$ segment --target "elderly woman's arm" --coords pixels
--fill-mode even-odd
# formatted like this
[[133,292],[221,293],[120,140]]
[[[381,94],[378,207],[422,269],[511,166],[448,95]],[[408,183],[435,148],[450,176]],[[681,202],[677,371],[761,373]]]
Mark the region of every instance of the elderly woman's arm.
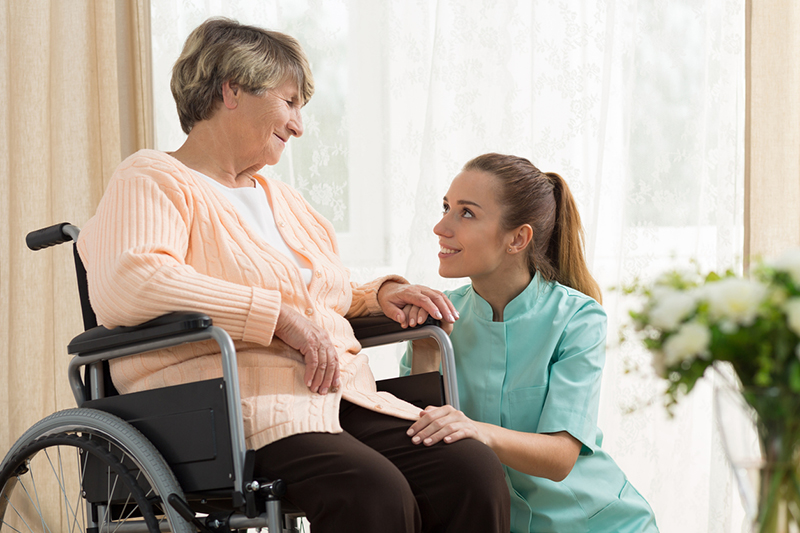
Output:
[[[305,381],[312,391],[322,393],[339,386],[339,370],[336,351],[327,332],[284,303],[279,291],[242,285],[200,273],[183,261],[188,252],[188,229],[190,217],[194,216],[177,181],[160,165],[140,166],[133,164],[118,171],[101,201],[96,217],[84,228],[77,246],[90,273],[89,282],[91,302],[100,322],[108,327],[137,324],[175,310],[196,311],[206,313],[235,339],[269,345],[275,336],[302,354],[306,363]],[[211,249],[217,243],[207,242]]]
[[[272,340],[282,303],[281,293],[277,291],[242,285],[204,275],[185,262],[189,242],[188,229],[193,213],[179,182],[157,161],[139,157],[121,166],[115,174],[98,208],[97,214],[84,228],[78,243],[78,249],[87,268],[91,303],[100,323],[108,327],[135,325],[169,312],[179,310],[203,312],[209,315],[217,326],[224,328],[233,338],[268,345]],[[193,253],[211,253],[212,242],[207,250],[193,250]]]

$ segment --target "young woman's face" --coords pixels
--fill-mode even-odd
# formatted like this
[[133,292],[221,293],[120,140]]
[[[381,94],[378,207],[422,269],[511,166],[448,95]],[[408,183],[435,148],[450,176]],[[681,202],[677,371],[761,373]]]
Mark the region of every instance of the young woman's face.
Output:
[[512,238],[511,232],[503,231],[501,227],[502,208],[497,199],[498,179],[491,174],[481,171],[469,170],[461,173],[454,179],[444,199],[442,220],[432,229],[439,238],[440,250],[438,255],[440,263],[439,274],[446,278],[469,277],[474,280],[488,277],[497,272],[509,256],[507,249]]

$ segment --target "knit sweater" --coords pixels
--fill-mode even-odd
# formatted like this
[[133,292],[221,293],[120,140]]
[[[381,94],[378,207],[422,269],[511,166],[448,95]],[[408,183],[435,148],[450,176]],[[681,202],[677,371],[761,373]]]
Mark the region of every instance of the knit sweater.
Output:
[[[289,246],[312,264],[312,282],[306,286],[293,262],[261,239],[239,216],[226,198],[175,158],[162,152],[143,150],[124,160],[114,173],[95,214],[82,229],[77,246],[88,273],[90,301],[100,323],[109,328],[135,325],[172,311],[200,311],[212,317],[214,325],[225,329],[234,341],[237,355],[247,447],[257,449],[286,436],[306,432],[342,432],[337,413],[342,398],[369,409],[410,420],[418,419],[419,409],[386,393],[376,392],[375,379],[346,318],[381,313],[376,292],[386,280],[406,281],[393,275],[357,287],[349,281],[349,272],[340,261],[333,229],[298,193],[285,184],[257,176],[268,195],[279,230]],[[111,376],[121,393],[133,392],[222,376],[220,350],[213,340],[112,360]],[[339,355],[341,383],[338,393],[313,394],[304,383],[305,364],[302,355],[273,335],[282,302],[289,305],[328,332]]]

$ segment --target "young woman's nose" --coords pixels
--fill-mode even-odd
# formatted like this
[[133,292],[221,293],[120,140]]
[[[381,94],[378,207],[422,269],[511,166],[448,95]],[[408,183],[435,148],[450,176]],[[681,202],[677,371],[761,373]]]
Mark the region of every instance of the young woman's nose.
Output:
[[437,236],[444,237],[448,237],[452,235],[452,231],[449,228],[446,220],[448,216],[445,214],[439,222],[434,226],[433,231]]

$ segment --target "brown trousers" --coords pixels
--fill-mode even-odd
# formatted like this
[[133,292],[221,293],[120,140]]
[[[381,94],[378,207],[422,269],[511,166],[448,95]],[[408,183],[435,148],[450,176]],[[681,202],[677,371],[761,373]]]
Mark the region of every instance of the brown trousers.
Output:
[[510,526],[510,500],[502,466],[493,451],[478,441],[467,439],[450,444],[439,443],[433,446],[414,445],[406,434],[411,422],[380,414],[343,401],[339,417],[344,431],[338,434],[312,433],[293,435],[259,449],[256,453],[256,476],[283,480],[288,483],[287,500],[305,512],[314,533],[356,532],[373,533],[449,532],[508,533]]

